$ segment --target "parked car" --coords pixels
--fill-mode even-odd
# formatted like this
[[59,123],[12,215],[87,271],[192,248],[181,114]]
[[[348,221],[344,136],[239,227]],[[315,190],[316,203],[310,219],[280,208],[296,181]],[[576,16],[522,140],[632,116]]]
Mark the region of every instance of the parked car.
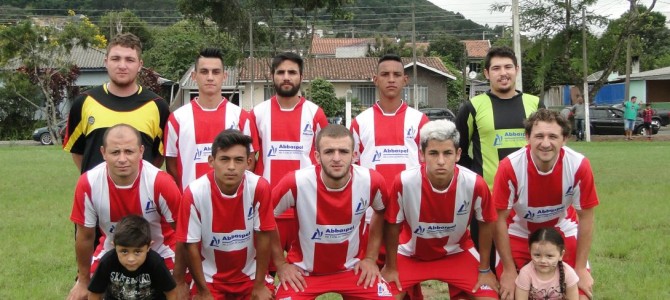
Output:
[[[591,134],[598,135],[624,135],[624,125],[623,110],[617,108],[612,106],[591,106],[589,112]],[[639,117],[636,120],[635,126],[633,133],[637,135],[646,135],[646,130],[643,125],[643,119]],[[574,119],[569,112],[570,107],[565,107],[561,113],[564,115],[570,115],[570,119],[572,123],[573,133],[574,135],[576,133],[575,128]],[[657,134],[660,128],[659,124],[652,123],[652,134]]]
[[446,119],[453,122],[456,118],[455,114],[450,110],[445,108],[421,108],[420,111],[424,113],[431,121],[433,120]]
[[[42,127],[36,129],[33,133],[33,140],[38,141],[43,145],[48,145],[53,144],[51,137],[46,127]],[[61,134],[63,133],[67,123],[67,120],[61,120],[52,127],[52,131],[54,135]]]

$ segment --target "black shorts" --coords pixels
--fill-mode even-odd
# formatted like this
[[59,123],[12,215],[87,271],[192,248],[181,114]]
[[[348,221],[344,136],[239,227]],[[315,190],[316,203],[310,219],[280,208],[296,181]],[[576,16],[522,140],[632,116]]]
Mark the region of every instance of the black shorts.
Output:
[[643,124],[644,128],[649,129],[647,130],[651,130],[652,126],[652,123],[650,122],[644,122]]

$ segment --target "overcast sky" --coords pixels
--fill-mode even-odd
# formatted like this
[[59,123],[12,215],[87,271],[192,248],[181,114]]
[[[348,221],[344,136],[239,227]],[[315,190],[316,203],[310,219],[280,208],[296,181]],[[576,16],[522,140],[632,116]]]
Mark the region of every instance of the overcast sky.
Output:
[[[429,0],[429,1],[446,10],[460,13],[475,22],[483,25],[487,24],[491,27],[498,25],[511,25],[511,10],[504,13],[491,13],[490,8],[491,4],[499,2],[511,4],[511,0],[469,0],[465,1],[461,0]],[[620,17],[622,13],[628,10],[629,6],[629,2],[625,0],[599,0],[597,4],[590,9],[596,11],[600,14],[607,15],[612,19]],[[657,0],[654,10],[665,14],[670,22],[670,0]],[[647,6],[651,4],[652,0],[640,0],[641,3]]]

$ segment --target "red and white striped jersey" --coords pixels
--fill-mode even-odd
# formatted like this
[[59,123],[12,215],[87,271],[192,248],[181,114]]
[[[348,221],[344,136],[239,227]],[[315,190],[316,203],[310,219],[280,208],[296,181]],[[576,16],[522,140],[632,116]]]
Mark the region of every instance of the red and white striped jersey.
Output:
[[139,175],[132,185],[124,187],[116,186],[108,175],[106,161],[80,176],[75,191],[73,207],[70,218],[74,223],[93,229],[97,223],[102,233],[99,244],[93,255],[95,259],[99,259],[108,251],[113,249],[112,241],[116,223],[124,216],[133,214],[142,216],[149,221],[151,227],[152,249],[165,258],[174,257],[173,249],[175,244],[174,231],[169,223],[174,223],[181,198],[181,192],[170,175],[146,161],[140,161]]
[[321,179],[321,166],[307,167],[289,174],[282,179],[272,193],[272,198],[275,205],[275,217],[289,208],[295,207],[298,230],[298,239],[293,242],[287,257],[289,262],[312,274],[328,274],[352,269],[358,261],[363,258],[367,245],[361,245],[363,215],[369,206],[378,211],[385,210],[386,194],[385,181],[381,175],[373,170],[354,165],[351,168],[351,179],[343,188],[335,190],[326,187]]
[[225,97],[216,109],[207,109],[200,107],[196,98],[189,103],[179,108],[170,115],[164,133],[165,157],[177,157],[177,170],[179,177],[178,184],[183,191],[190,182],[207,173],[211,168],[208,163],[208,157],[211,153],[211,146],[216,136],[225,129],[237,129],[252,138],[251,152],[257,151],[259,145],[255,125],[250,122],[248,112],[229,102]]
[[530,156],[530,148],[527,146],[514,152],[501,161],[496,174],[492,193],[496,209],[513,209],[507,221],[509,225],[508,234],[524,238],[540,227],[556,227],[567,237],[576,236],[578,231],[576,210],[587,209],[597,206],[599,202],[594,183],[591,167],[587,158],[566,146],[561,149],[556,163],[551,171],[544,173],[538,171]]
[[178,224],[177,231],[177,238],[178,242],[194,243],[201,242],[202,266],[206,282],[231,283],[245,282],[255,279],[256,263],[256,252],[254,244],[254,231],[270,231],[276,228],[275,221],[273,216],[269,185],[267,181],[247,170],[235,195],[230,196],[222,193],[216,183],[214,177],[214,169],[205,175],[197,179],[188,186],[184,194],[180,211],[179,219],[184,221]]
[[482,177],[466,168],[455,166],[454,171],[454,176],[449,186],[444,190],[438,190],[433,187],[426,174],[425,164],[403,171],[395,180],[392,186],[388,207],[384,215],[387,221],[394,224],[403,224],[399,239],[398,254],[422,260],[432,260],[464,251],[474,246],[468,228],[473,213],[478,221],[487,222],[494,222],[497,218],[488,187]]
[[[328,124],[326,117],[322,109],[314,103],[303,98],[298,102],[294,108],[288,109],[281,108],[275,96],[255,106],[251,113],[251,119],[255,124],[258,131],[261,152],[255,167],[255,173],[265,178],[273,188],[288,173],[314,164],[315,139],[318,132]],[[289,218],[293,215],[290,210],[281,217]]]
[[[419,157],[420,139],[419,131],[429,120],[423,113],[410,107],[404,101],[395,113],[385,114],[378,103],[359,114],[353,121],[350,129],[354,138],[354,149],[356,161],[359,165],[378,171],[385,179],[389,187],[396,176],[406,169],[420,165]],[[368,211],[365,222],[369,223],[373,212]]]

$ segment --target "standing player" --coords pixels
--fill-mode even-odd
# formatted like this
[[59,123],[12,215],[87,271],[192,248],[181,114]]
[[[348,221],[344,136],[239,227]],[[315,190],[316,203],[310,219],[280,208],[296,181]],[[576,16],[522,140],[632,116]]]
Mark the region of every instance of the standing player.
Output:
[[[490,84],[490,91],[474,97],[460,107],[456,121],[456,126],[460,133],[461,138],[459,143],[463,154],[459,164],[481,175],[491,190],[499,161],[511,153],[526,145],[524,137],[524,120],[532,113],[544,105],[538,97],[523,93],[516,89],[515,83],[519,68],[514,51],[507,47],[494,47],[487,53],[484,63],[484,73]],[[471,225],[471,234],[478,249],[478,222],[472,220]],[[491,255],[491,268],[495,268],[495,252],[492,248]],[[472,158],[468,153],[472,146]]]
[[[177,233],[177,241],[185,243],[186,254],[190,271],[193,277],[197,296],[218,299],[272,299],[272,292],[266,285],[266,277],[270,256],[270,231],[275,231],[275,222],[273,217],[269,185],[266,180],[247,170],[252,159],[250,149],[251,138],[236,130],[228,129],[216,136],[208,160],[212,170],[189,185],[185,192],[180,210],[180,222]],[[271,277],[268,284],[272,284]]]
[[[275,204],[275,215],[279,215],[289,208],[294,207],[299,231],[298,238],[288,253],[287,262],[274,256],[281,284],[277,294],[277,299],[314,299],[319,295],[330,292],[339,293],[346,299],[390,299],[391,294],[386,283],[382,281],[376,261],[383,228],[383,216],[386,187],[382,176],[375,171],[358,166],[352,166],[353,154],[353,139],[351,133],[343,125],[331,125],[321,130],[316,139],[317,149],[315,155],[319,165],[304,168],[286,175],[272,192],[272,197]],[[369,206],[374,209],[378,222],[372,224],[369,241],[365,244],[361,242],[364,213]]]
[[[281,178],[288,173],[314,164],[314,140],[319,131],[328,124],[326,117],[322,109],[312,102],[299,95],[300,87],[303,77],[303,59],[295,53],[286,52],[273,57],[271,69],[276,95],[266,101],[257,105],[251,113],[251,118],[257,129],[261,152],[254,171],[270,182],[271,187],[275,187]],[[293,210],[291,209],[276,218],[281,246],[287,252],[291,243],[296,238],[297,230],[293,215]]]
[[579,278],[579,286],[581,298],[592,297],[593,280],[588,270],[588,256],[592,242],[594,223],[594,207],[599,204],[589,160],[584,156],[565,146],[570,130],[569,122],[557,112],[541,108],[526,121],[525,133],[528,146],[517,151],[502,160],[495,177],[494,189],[492,194],[498,215],[495,240],[504,267],[500,276],[502,289],[501,299],[512,299],[518,270],[531,260],[528,250],[528,235],[540,227],[554,226],[563,236],[565,241],[565,250],[564,261],[574,268]]
[[[352,123],[351,128],[354,138],[354,149],[358,162],[361,166],[375,170],[382,174],[389,187],[396,176],[403,170],[419,165],[419,130],[429,120],[424,114],[410,107],[402,99],[402,92],[408,81],[401,58],[393,54],[388,54],[381,57],[378,62],[376,74],[372,77],[379,94],[379,100],[375,104],[358,115]],[[420,285],[410,295],[421,298]],[[370,224],[373,210],[368,210],[365,223]],[[384,248],[381,247],[380,264],[383,262]]]
[[[459,134],[452,122],[445,120],[438,120],[427,123],[421,130],[421,154],[424,164],[404,171],[397,176],[391,189],[390,200],[385,215],[387,220],[385,238],[387,247],[387,263],[382,272],[386,280],[397,283],[403,290],[427,280],[440,280],[449,284],[452,293],[450,299],[497,299],[497,281],[489,266],[489,259],[496,216],[489,190],[483,178],[470,170],[456,165],[461,156],[461,151],[458,147]],[[468,230],[471,215],[475,216],[481,227],[479,252],[475,249]],[[402,300],[403,292],[395,297]],[[465,295],[457,297],[459,291]]]
[[143,65],[141,58],[142,47],[139,38],[130,33],[125,33],[115,36],[109,43],[104,62],[111,82],[87,91],[75,99],[69,113],[68,123],[63,145],[64,150],[71,152],[73,161],[82,174],[104,161],[99,149],[103,142],[103,136],[108,127],[124,122],[132,126],[141,133],[141,142],[145,149],[143,159],[158,167],[163,164],[162,149],[162,142],[163,132],[169,113],[168,105],[164,100],[151,91],[141,86],[136,82],[138,74],[141,70]]
[[[166,171],[173,176],[182,190],[186,189],[187,185],[199,177],[209,172],[211,168],[208,163],[212,142],[219,132],[225,129],[237,129],[250,136],[256,133],[255,126],[249,120],[249,114],[238,106],[234,105],[221,95],[221,87],[227,76],[224,67],[221,49],[207,48],[201,51],[196,59],[195,68],[190,77],[197,82],[199,96],[195,98],[189,103],[179,108],[170,115],[165,131],[165,145]],[[253,142],[250,168],[252,171],[255,160],[255,150],[258,146],[257,138],[252,137]]]
[[[78,278],[67,299],[86,299],[90,276],[95,270],[99,261],[107,251],[113,250],[112,244],[116,223],[123,217],[130,214],[142,215],[151,225],[151,248],[163,257],[168,268],[172,269],[174,265],[174,223],[181,196],[180,191],[172,178],[165,172],[142,160],[144,147],[141,143],[141,133],[128,124],[117,124],[108,129],[103,136],[103,144],[100,150],[105,161],[93,169],[81,175],[76,187],[72,212],[70,218],[76,225],[75,249],[78,268]],[[97,223],[102,235],[99,245],[94,249],[95,228]]]

